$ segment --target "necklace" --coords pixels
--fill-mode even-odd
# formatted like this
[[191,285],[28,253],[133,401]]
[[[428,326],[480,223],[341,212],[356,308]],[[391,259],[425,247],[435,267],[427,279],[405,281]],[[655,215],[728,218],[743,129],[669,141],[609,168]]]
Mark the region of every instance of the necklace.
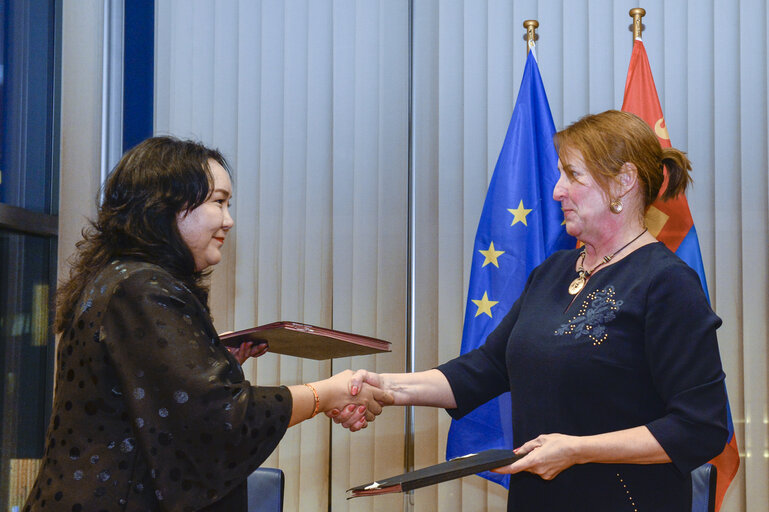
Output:
[[599,263],[589,271],[584,269],[583,265],[586,255],[585,248],[581,253],[579,267],[577,271],[579,275],[573,280],[569,286],[568,291],[570,295],[576,295],[583,289],[590,276],[600,267],[610,262],[613,257],[614,257],[643,235],[648,229],[645,228],[642,232],[609,256],[604,256],[601,262]]

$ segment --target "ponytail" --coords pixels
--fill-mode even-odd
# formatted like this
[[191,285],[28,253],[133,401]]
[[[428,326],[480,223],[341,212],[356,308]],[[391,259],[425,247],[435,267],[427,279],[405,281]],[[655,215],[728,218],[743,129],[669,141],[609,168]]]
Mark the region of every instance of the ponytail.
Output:
[[667,186],[661,195],[661,199],[666,200],[674,198],[683,193],[692,181],[691,172],[692,167],[691,163],[684,152],[674,148],[662,148],[662,154],[661,163],[667,168],[668,174],[668,179]]

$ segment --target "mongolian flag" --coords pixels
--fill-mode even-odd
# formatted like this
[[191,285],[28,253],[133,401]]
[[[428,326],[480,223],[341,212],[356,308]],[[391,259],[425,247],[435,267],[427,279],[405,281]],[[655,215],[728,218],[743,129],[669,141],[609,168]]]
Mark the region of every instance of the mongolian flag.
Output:
[[[566,234],[560,204],[552,199],[552,191],[559,177],[557,154],[552,140],[555,129],[531,42],[531,50],[528,55],[517,99],[503,145],[490,182],[475,239],[461,349],[462,354],[479,347],[507,313],[521,293],[530,272],[548,256],[557,250],[576,247],[576,240]],[[452,421],[447,442],[447,459],[494,448],[512,449],[511,401],[507,393],[486,403],[459,420]],[[487,472],[480,475],[507,487],[510,476]]]
[[[656,201],[650,208],[645,219],[650,231],[698,273],[706,296],[708,292],[697,235],[685,195],[681,194],[677,198],[666,201]],[[626,82],[622,110],[636,114],[655,130],[662,147],[672,147],[668,133],[644,45],[640,39],[635,39]],[[716,512],[720,509],[726,490],[737,472],[739,465],[739,456],[730,409],[728,415],[729,440],[723,452],[708,463],[716,468]],[[709,473],[709,468],[705,467],[693,471],[693,510],[706,510],[703,505],[708,503],[710,492],[710,478],[703,478],[702,473]]]

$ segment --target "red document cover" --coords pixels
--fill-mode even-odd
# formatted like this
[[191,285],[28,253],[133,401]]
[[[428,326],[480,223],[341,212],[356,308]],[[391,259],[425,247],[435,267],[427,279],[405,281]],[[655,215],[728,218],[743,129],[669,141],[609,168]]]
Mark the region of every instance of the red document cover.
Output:
[[239,347],[244,341],[251,341],[256,343],[267,342],[269,352],[298,357],[320,360],[386,352],[390,352],[390,342],[370,337],[348,333],[301,323],[282,321],[220,335],[221,342],[227,346]]

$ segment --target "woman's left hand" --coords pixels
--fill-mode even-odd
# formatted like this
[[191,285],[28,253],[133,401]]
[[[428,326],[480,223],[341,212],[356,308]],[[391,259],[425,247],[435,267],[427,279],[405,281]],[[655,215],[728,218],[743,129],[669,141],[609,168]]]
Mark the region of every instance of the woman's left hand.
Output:
[[242,342],[239,347],[226,347],[230,352],[238,361],[241,365],[250,357],[259,357],[268,351],[268,343],[261,343],[255,344],[250,341]]
[[513,474],[526,471],[536,474],[545,480],[550,480],[554,478],[561,472],[574,464],[579,463],[578,456],[579,437],[560,434],[545,434],[527,442],[515,450],[516,454],[526,455],[511,465],[495,469],[494,472],[506,474]]

